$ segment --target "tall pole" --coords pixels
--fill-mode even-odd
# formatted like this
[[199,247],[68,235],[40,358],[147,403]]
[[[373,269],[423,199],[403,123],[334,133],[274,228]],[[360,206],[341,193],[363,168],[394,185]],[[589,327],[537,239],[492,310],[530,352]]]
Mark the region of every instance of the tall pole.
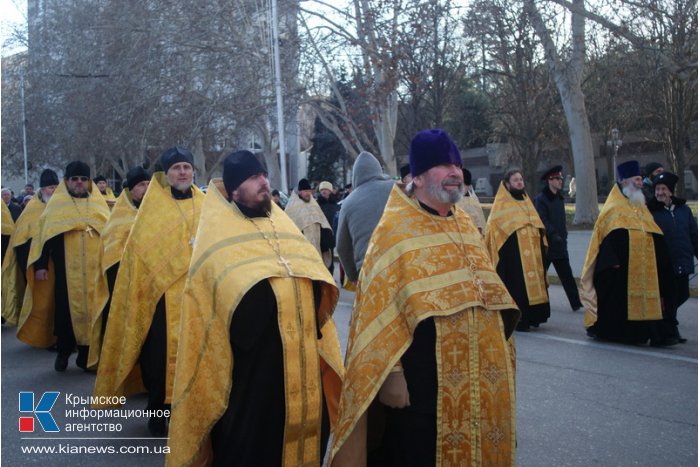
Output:
[[25,100],[24,93],[24,73],[21,76],[21,86],[20,90],[21,94],[22,120],[23,144],[24,171],[25,185],[29,183],[28,178],[28,166],[27,147],[26,124]]
[[271,4],[272,18],[272,25],[274,64],[274,75],[276,94],[279,151],[280,159],[280,169],[282,188],[286,193],[289,187],[287,181],[286,153],[285,140],[285,129],[283,107],[283,99],[282,90],[281,71],[279,47],[279,40],[278,17],[277,0],[272,0]]

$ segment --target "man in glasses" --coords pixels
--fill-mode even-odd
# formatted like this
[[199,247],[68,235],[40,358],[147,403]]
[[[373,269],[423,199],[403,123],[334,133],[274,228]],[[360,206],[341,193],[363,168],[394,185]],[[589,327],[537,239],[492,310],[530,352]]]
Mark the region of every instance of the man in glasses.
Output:
[[535,206],[546,229],[548,245],[544,268],[546,272],[552,263],[564,289],[573,312],[579,310],[582,306],[577,285],[573,276],[569,260],[567,241],[568,234],[566,226],[566,219],[564,199],[561,193],[563,182],[562,165],[557,165],[545,171],[541,178],[546,184],[542,191],[538,194],[535,200]]
[[155,172],[141,203],[138,214],[125,245],[116,280],[101,352],[95,389],[95,396],[130,395],[142,386],[148,391],[149,431],[155,436],[166,435],[179,335],[182,297],[197,230],[204,194],[193,184],[194,172],[194,156],[187,148],[173,147],[163,152],[159,161],[161,170]]
[[50,347],[55,341],[58,351],[54,368],[61,373],[66,370],[69,357],[77,345],[78,351],[76,365],[86,371],[90,334],[90,322],[94,296],[95,286],[101,278],[99,262],[102,230],[109,216],[109,209],[104,199],[92,185],[89,166],[81,161],[73,161],[67,165],[63,181],[54,192],[40,218],[39,235],[33,239],[28,259],[27,281],[29,289],[46,281],[54,281],[54,307],[50,303],[32,307],[32,293],[26,293],[24,307],[30,311],[28,317],[20,316],[17,337],[24,342],[37,347]]

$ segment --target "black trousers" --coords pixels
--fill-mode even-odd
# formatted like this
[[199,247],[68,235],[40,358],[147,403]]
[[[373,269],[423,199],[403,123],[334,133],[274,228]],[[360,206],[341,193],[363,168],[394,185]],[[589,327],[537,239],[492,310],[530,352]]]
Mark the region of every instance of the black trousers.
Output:
[[582,307],[582,304],[580,300],[578,288],[576,284],[568,258],[564,258],[555,260],[545,259],[545,271],[547,271],[550,265],[553,264],[557,274],[563,286],[571,307],[575,310]]
[[139,361],[141,368],[143,383],[148,392],[148,409],[155,410],[162,410],[170,407],[165,404],[166,389],[165,385],[166,381],[167,349],[167,331],[165,301],[164,295],[157,304],[152,323],[141,350]]

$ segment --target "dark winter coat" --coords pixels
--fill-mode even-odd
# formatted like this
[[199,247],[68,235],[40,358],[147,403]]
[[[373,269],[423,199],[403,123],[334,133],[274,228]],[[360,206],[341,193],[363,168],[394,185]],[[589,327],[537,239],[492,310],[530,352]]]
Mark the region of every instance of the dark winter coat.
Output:
[[566,227],[566,219],[564,203],[564,199],[560,192],[555,194],[547,186],[535,197],[535,206],[546,229],[548,243],[547,258],[551,260],[568,258],[567,240],[568,234]]
[[668,249],[674,273],[677,275],[694,273],[694,257],[697,257],[698,249],[698,236],[697,223],[690,208],[686,204],[684,199],[672,197],[672,209],[666,208],[664,204],[654,199],[649,202],[648,206],[656,222],[664,233],[664,239]]

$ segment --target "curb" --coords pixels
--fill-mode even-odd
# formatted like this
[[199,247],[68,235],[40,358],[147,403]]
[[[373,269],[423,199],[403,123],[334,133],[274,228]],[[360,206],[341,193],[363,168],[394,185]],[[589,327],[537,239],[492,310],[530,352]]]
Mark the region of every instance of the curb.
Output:
[[[561,285],[561,281],[557,275],[548,274],[547,277],[548,284]],[[698,299],[698,288],[690,286],[690,297]],[[580,287],[580,277],[575,277],[576,284]]]

